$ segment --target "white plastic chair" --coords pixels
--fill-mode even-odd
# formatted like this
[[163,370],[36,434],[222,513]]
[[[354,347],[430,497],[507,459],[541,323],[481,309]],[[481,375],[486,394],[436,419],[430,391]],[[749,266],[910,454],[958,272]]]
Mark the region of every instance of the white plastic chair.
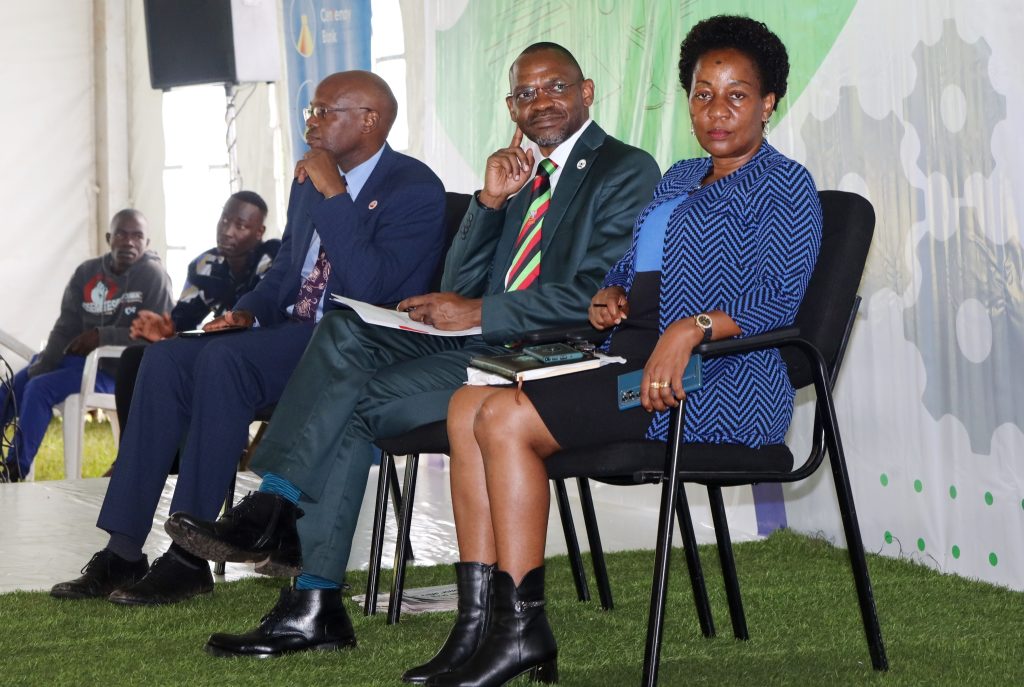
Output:
[[27,364],[31,359],[35,352],[33,349],[16,338],[12,335],[0,329],[0,347],[4,347],[25,360]]
[[85,414],[91,409],[102,409],[109,412],[107,416],[111,426],[115,447],[119,441],[119,426],[116,413],[115,395],[111,394],[96,392],[95,387],[100,358],[119,358],[126,346],[99,346],[87,356],[83,370],[82,381],[79,393],[70,395],[63,403],[57,406],[64,418],[63,427],[65,479],[81,479],[82,458],[84,443],[84,430]]

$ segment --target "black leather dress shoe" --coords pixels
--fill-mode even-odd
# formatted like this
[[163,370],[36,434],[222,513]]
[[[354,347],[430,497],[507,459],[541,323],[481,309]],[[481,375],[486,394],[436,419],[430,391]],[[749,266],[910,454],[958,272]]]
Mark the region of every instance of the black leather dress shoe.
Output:
[[67,599],[102,598],[108,597],[114,590],[133,584],[144,576],[149,568],[146,556],[135,562],[128,561],[105,549],[94,555],[82,570],[82,576],[74,580],[55,584],[49,593],[56,598]]
[[277,605],[261,620],[260,625],[246,634],[234,635],[219,633],[211,635],[204,649],[209,653],[223,657],[245,656],[261,658],[275,657],[287,653],[311,650],[332,650],[356,646],[356,639],[350,620],[344,608],[340,590],[298,590],[287,587],[282,589]]
[[107,599],[114,603],[126,605],[154,605],[171,604],[184,601],[198,595],[212,592],[215,585],[207,561],[189,561],[172,550],[157,558],[144,577],[137,583],[114,591]]
[[283,576],[297,576],[301,571],[301,550],[295,521],[303,515],[302,510],[287,500],[275,494],[256,492],[247,495],[233,508],[228,510],[215,522],[204,521],[182,512],[172,514],[165,523],[165,529],[174,542],[190,553],[210,561],[249,562],[261,564],[260,573]]

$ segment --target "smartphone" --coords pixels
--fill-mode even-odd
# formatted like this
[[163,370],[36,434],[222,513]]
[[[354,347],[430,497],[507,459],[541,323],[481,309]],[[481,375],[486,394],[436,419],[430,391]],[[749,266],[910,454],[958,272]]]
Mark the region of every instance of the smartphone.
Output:
[[584,358],[584,353],[567,344],[561,343],[539,345],[523,347],[523,353],[537,359],[546,364],[550,364],[568,362]]
[[184,331],[178,332],[178,336],[186,338],[194,338],[248,330],[250,327],[240,326],[232,326],[208,331],[201,329],[186,330]]

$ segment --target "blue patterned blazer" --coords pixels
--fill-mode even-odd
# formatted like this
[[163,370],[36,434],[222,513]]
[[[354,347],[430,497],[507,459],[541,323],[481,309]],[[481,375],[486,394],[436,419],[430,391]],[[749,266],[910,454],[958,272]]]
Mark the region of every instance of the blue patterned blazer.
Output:
[[[628,293],[634,280],[636,240],[648,215],[659,205],[682,195],[687,196],[670,215],[663,248],[659,305],[659,331],[677,320],[715,309],[728,313],[746,336],[793,324],[818,254],[821,236],[821,207],[812,177],[804,167],[764,143],[753,159],[733,173],[702,189],[699,182],[711,171],[711,158],[682,160],[671,167],[656,188],[654,198],[637,219],[631,248],[606,276],[604,286],[622,286]],[[740,443],[753,447],[782,442],[791,420],[795,394],[777,349],[706,360],[703,389],[688,396],[684,433],[686,442]],[[646,437],[666,440],[669,413],[657,413]]]

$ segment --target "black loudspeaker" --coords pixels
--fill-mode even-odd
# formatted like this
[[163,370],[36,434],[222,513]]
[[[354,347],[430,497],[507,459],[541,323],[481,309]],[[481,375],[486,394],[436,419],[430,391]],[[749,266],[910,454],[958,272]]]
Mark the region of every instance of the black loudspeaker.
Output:
[[173,87],[211,83],[271,82],[280,79],[280,66],[277,6],[276,0],[144,0],[144,8],[151,84],[153,88],[167,90]]

